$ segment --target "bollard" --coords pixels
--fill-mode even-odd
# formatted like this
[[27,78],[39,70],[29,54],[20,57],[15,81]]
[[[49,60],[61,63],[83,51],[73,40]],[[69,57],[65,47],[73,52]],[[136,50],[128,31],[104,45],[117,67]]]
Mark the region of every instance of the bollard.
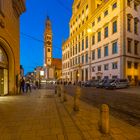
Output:
[[56,84],[55,86],[55,94],[57,94],[57,93],[58,88]]
[[74,103],[73,110],[75,111],[79,111],[79,105],[80,91],[80,87],[77,87],[76,90],[76,92],[74,96]]
[[63,102],[67,101],[66,94],[66,90],[64,89],[64,85],[61,85],[61,89],[62,99],[61,98],[62,102]]
[[61,88],[62,87],[58,86],[58,97],[61,97]]
[[107,134],[109,133],[109,109],[108,105],[104,104],[102,104],[100,111],[100,128],[102,133]]

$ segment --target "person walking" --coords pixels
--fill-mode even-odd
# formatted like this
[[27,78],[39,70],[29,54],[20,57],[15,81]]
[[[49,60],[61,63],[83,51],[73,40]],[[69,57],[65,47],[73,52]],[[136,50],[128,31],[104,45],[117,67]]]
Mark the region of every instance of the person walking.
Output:
[[25,82],[25,81],[23,77],[20,79],[20,92],[21,94],[21,90],[24,94]]
[[26,84],[26,94],[29,90],[31,93],[31,86],[30,81],[31,80],[27,79]]

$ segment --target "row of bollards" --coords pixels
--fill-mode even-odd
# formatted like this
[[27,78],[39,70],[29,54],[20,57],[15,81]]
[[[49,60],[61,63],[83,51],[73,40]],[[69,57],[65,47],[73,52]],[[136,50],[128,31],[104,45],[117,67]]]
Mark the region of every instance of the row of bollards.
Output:
[[[109,132],[109,108],[107,104],[102,104],[100,110],[100,114],[99,127],[101,132],[105,134],[108,134]],[[55,94],[59,95],[57,96],[62,98],[60,99],[64,102],[68,101],[67,100],[66,91],[64,87],[64,85],[57,85],[55,88]],[[73,110],[75,111],[79,111],[79,106],[81,89],[82,88],[78,87],[76,88],[76,92],[74,96],[74,101]]]

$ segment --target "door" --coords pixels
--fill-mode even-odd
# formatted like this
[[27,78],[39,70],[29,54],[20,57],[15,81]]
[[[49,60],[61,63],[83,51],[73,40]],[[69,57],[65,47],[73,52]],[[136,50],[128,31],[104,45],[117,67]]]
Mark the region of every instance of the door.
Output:
[[1,69],[0,67],[0,96],[4,95],[4,69]]

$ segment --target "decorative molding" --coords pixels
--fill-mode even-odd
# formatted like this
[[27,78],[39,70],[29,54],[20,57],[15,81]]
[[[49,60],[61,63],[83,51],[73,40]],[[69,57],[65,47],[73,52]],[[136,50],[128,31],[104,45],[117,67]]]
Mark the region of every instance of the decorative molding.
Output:
[[25,7],[25,0],[17,0],[19,1],[15,0],[12,0],[13,8],[18,17],[24,12],[25,12],[26,8]]
[[3,28],[5,27],[4,21],[0,18],[0,27]]

